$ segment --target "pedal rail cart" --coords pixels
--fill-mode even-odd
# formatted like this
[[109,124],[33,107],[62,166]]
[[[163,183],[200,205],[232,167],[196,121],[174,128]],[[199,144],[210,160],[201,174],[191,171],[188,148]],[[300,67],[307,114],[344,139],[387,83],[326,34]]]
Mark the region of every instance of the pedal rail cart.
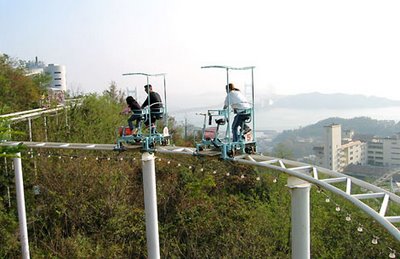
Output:
[[[251,108],[241,111],[243,114],[248,115],[248,119],[240,125],[240,129],[237,141],[234,142],[231,136],[231,126],[232,122],[231,117],[231,112],[233,112],[231,105],[230,95],[228,95],[228,105],[226,109],[207,110],[207,113],[198,114],[204,116],[204,121],[202,133],[202,138],[201,142],[196,144],[196,151],[199,155],[206,154],[211,154],[215,155],[219,151],[222,159],[229,159],[238,154],[242,154],[246,153],[251,154],[256,152],[255,118],[254,113],[254,103],[255,98],[254,89],[254,72],[255,66],[241,67],[233,67],[227,66],[213,65],[211,66],[203,66],[202,69],[223,69],[226,73],[226,82],[227,88],[230,83],[230,72],[240,70],[250,71],[251,79]],[[246,134],[243,132],[244,128],[244,123],[252,123],[252,132]],[[221,135],[220,128],[223,124],[227,123],[225,134]],[[207,120],[209,126],[213,124],[213,119],[215,119],[216,127],[206,127]]]
[[[150,91],[147,93],[149,105],[144,108],[141,112],[142,117],[139,123],[136,134],[132,134],[127,127],[124,126],[117,129],[117,144],[115,148],[117,150],[123,150],[127,148],[123,143],[130,145],[141,145],[143,151],[152,152],[154,151],[156,145],[168,145],[170,141],[170,137],[168,129],[167,97],[166,84],[166,73],[151,74],[138,72],[134,72],[130,73],[125,73],[121,75],[126,76],[146,76],[146,85],[150,85],[150,78],[155,77],[163,77],[163,87],[164,99],[163,108],[159,108],[157,112],[151,111],[151,107],[157,103],[150,104]],[[157,121],[151,121],[155,117],[159,117],[162,116],[164,123],[164,128],[162,134],[152,130],[151,125]],[[149,128],[148,133],[145,133],[143,127],[143,122],[147,117],[149,121]]]

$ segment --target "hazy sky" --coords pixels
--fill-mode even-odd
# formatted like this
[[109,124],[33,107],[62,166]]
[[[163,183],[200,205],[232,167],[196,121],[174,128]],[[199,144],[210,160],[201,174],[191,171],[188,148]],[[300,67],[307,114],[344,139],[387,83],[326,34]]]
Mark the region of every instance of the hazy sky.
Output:
[[[20,59],[30,60],[37,56],[45,62],[66,65],[68,86],[75,91],[104,91],[112,80],[121,88],[138,86],[141,91],[146,78],[121,76],[125,72],[167,73],[168,99],[172,102],[181,102],[186,105],[198,105],[201,100],[224,99],[225,71],[199,69],[205,65],[256,66],[255,73],[256,94],[291,94],[309,92],[362,94],[380,96],[400,100],[400,1],[339,0],[333,1],[268,1],[203,0],[199,1],[183,0],[107,1],[103,0],[89,1],[14,1],[0,0],[0,51]],[[234,72],[231,80],[240,87],[245,83],[250,83],[250,73]],[[157,88],[162,82],[158,79],[152,81]]]

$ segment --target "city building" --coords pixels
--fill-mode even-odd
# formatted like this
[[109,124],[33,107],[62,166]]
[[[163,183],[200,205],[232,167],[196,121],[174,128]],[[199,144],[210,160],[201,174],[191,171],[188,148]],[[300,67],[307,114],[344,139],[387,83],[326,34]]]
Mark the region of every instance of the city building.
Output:
[[46,107],[50,105],[50,103],[55,102],[59,104],[64,103],[65,99],[65,94],[67,89],[66,82],[66,70],[65,66],[56,64],[51,64],[47,65],[36,57],[34,61],[30,61],[26,63],[27,73],[26,75],[30,76],[32,75],[44,73],[48,74],[52,78],[48,86],[48,94],[47,98],[43,97],[42,102],[42,106]]
[[65,66],[61,65],[53,64],[49,64],[48,66],[44,67],[43,71],[51,76],[52,79],[50,83],[49,88],[53,90],[54,91],[61,91],[65,92],[67,88],[66,85],[66,70]]
[[332,124],[328,126],[324,126],[325,131],[324,138],[324,160],[323,167],[331,169],[335,171],[341,171],[344,166],[342,162],[342,152],[341,145],[342,147],[341,126],[338,124]]
[[400,167],[400,132],[391,137],[380,138],[376,138],[368,142],[368,154],[367,161],[368,165],[380,166],[387,167]]
[[315,157],[315,164],[319,166],[324,167],[335,171],[342,172],[349,164],[365,165],[367,162],[366,154],[367,144],[358,140],[353,142],[352,138],[354,134],[354,131],[345,131],[344,138],[342,138],[342,134],[341,125],[337,124],[332,124],[324,127],[325,132],[324,137],[324,142],[323,146],[314,147],[313,149]]
[[373,139],[367,143],[368,147],[367,156],[367,164],[370,165],[379,166],[383,166],[383,142],[378,139]]
[[345,166],[347,166],[351,164],[358,165],[365,165],[366,163],[366,155],[367,143],[364,143],[358,140],[356,141],[351,141],[342,144],[343,159]]
[[34,61],[29,61],[26,65],[28,70],[27,75],[31,75],[43,73],[46,73],[51,76],[51,81],[48,87],[50,89],[55,92],[62,91],[62,92],[66,92],[67,88],[66,83],[66,70],[65,66],[56,64],[52,64],[46,65],[36,57]]

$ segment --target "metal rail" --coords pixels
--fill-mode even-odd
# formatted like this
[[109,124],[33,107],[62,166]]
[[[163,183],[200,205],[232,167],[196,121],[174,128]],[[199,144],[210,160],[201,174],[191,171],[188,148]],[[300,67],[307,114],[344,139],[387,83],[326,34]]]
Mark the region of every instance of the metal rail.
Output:
[[51,109],[46,109],[44,110],[31,113],[23,114],[19,116],[10,118],[9,121],[13,123],[30,119],[39,117],[45,114],[57,112],[57,111],[65,109],[64,105],[59,107]]
[[[232,161],[249,165],[269,168],[303,180],[325,189],[339,195],[352,203],[370,216],[385,228],[396,240],[400,241],[400,232],[398,228],[391,223],[400,222],[400,215],[390,216],[386,214],[390,202],[400,206],[400,197],[395,194],[371,184],[350,176],[333,171],[328,169],[294,161],[259,155],[242,155],[232,158]],[[35,142],[23,142],[24,145],[31,148],[47,148],[70,149],[93,150],[100,150],[109,151],[114,149],[114,145],[110,144],[95,144],[73,143]],[[166,146],[156,148],[155,152],[167,154],[198,155],[195,148]],[[381,205],[378,212],[362,201],[372,199],[376,200],[380,198],[382,199]],[[22,142],[2,142],[0,145],[13,146],[20,144]],[[343,190],[333,185],[336,183],[345,183],[345,188]],[[358,187],[362,193],[352,193],[353,187]],[[323,176],[322,180],[319,176]]]
[[[70,107],[67,105],[60,104],[53,108],[40,108],[29,110],[0,115],[0,118],[5,118],[9,120],[11,122],[17,122],[29,119],[31,118],[31,119],[39,117],[44,114],[56,112],[58,111]],[[77,99],[67,99],[66,102],[69,103],[76,103],[80,105],[79,101],[82,99],[78,98],[75,98]]]
[[396,174],[400,173],[400,170],[395,170],[391,171],[385,174],[379,178],[375,181],[372,183],[375,185],[379,185],[384,182],[385,182],[391,178]]
[[0,147],[1,145],[10,146],[16,146],[21,143],[30,148],[39,148],[60,149],[69,149],[88,150],[109,151],[115,150],[114,149],[115,145],[109,144],[96,144],[74,143],[70,143],[48,142],[23,142],[9,141],[11,142],[6,142],[0,143]]
[[37,112],[45,110],[45,108],[36,108],[38,109],[27,110],[19,112],[12,113],[0,115],[0,118],[4,118],[13,117],[25,114]]
[[[239,163],[268,168],[282,172],[321,187],[338,195],[349,201],[362,210],[382,225],[396,240],[400,241],[400,232],[398,228],[391,223],[400,222],[400,216],[385,216],[390,202],[400,206],[400,197],[393,193],[353,177],[333,171],[328,169],[294,161],[258,155],[242,155],[233,158],[232,160]],[[195,149],[179,147],[160,147],[155,151],[162,153],[175,153],[191,155],[196,155]],[[377,211],[366,204],[362,200],[382,198],[380,209]],[[346,183],[346,189],[342,190],[332,184],[341,182]],[[352,194],[352,187],[358,187],[365,193]],[[319,179],[322,174],[325,179]]]

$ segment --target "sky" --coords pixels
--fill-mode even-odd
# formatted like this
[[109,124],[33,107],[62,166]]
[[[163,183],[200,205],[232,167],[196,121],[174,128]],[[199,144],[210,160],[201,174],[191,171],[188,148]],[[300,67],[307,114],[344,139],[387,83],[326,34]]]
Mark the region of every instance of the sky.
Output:
[[[67,70],[67,87],[74,92],[103,92],[113,80],[121,90],[139,88],[139,99],[144,98],[143,85],[147,82],[145,77],[121,75],[128,72],[166,73],[168,101],[172,106],[184,108],[200,106],[214,102],[222,103],[225,96],[226,73],[222,69],[200,69],[203,65],[223,65],[236,67],[255,66],[254,75],[255,95],[275,94],[282,95],[315,92],[371,95],[400,100],[400,1],[339,0],[333,1],[314,0],[292,1],[248,0],[244,1],[228,0],[163,0],[114,0],[57,1],[51,0],[29,1],[0,0],[0,51],[18,59],[33,60],[36,56],[44,62],[65,65]],[[230,80],[243,90],[243,85],[251,83],[250,71],[231,71]],[[150,82],[156,90],[162,92],[162,78],[150,78]]]

